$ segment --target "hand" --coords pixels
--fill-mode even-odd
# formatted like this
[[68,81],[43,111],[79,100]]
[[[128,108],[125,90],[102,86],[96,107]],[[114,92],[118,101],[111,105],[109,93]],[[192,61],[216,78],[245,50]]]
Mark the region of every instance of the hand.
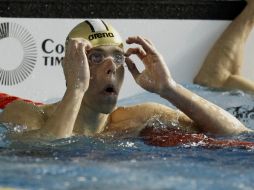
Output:
[[[141,47],[133,48],[129,48],[126,52],[126,63],[128,67],[129,70],[133,76],[136,82],[143,88],[151,92],[161,94],[164,88],[165,88],[169,85],[169,81],[173,81],[171,77],[170,73],[164,61],[162,56],[158,53],[153,44],[148,40],[138,36],[136,37],[129,37],[126,41],[127,44],[138,44],[142,46],[142,49]],[[145,67],[145,70],[140,73],[137,68],[133,61],[128,57],[134,54],[136,54],[143,63]]]
[[83,91],[85,91],[88,89],[90,77],[90,73],[88,61],[86,54],[87,49],[88,51],[92,47],[90,43],[90,42],[80,38],[74,38],[69,40],[67,45],[66,50],[65,56],[63,62],[63,68],[65,76],[67,87],[67,89],[79,89]]

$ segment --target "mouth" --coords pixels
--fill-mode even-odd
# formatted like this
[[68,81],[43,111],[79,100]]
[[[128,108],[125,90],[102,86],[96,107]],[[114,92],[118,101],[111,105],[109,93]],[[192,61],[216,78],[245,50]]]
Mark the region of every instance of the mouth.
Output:
[[108,85],[104,88],[103,93],[103,94],[107,95],[114,96],[118,95],[118,93],[115,87],[113,86],[115,85],[110,85],[112,84]]

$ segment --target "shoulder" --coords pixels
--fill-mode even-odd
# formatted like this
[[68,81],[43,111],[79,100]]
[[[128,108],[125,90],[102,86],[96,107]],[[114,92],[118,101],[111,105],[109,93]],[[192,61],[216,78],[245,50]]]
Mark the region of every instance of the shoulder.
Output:
[[167,111],[165,110],[172,112],[176,111],[175,110],[169,107],[158,103],[151,102],[148,102],[144,103],[131,106],[123,107],[119,107],[112,113],[117,112],[131,111],[135,112],[140,111],[146,112],[150,112]]
[[187,116],[182,112],[179,110],[173,109],[167,106],[158,103],[148,102],[149,103],[144,103],[132,106],[126,107],[120,107],[115,110],[111,115],[111,119],[112,123],[119,122],[126,120],[133,120],[140,121],[144,123],[151,119],[158,119],[164,123],[166,124],[169,123],[169,125],[172,121],[176,121],[182,126],[193,126],[193,121]]
[[143,119],[147,119],[152,116],[160,114],[174,114],[175,112],[176,111],[164,105],[156,103],[150,102],[146,102],[148,103],[144,103],[126,107],[118,107],[115,111],[111,113],[111,117],[112,119],[123,120],[127,118],[133,117]]
[[41,126],[45,121],[48,117],[48,111],[53,106],[49,105],[38,106],[31,103],[29,103],[21,100],[17,100],[7,105],[6,107],[0,115],[0,122],[11,123],[23,125],[28,125],[26,126],[30,129],[37,129],[41,127]]

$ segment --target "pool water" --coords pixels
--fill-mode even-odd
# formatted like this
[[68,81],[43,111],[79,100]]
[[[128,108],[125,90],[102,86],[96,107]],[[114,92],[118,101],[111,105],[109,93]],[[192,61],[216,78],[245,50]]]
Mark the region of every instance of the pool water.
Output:
[[[0,187],[10,187],[20,189],[87,189],[106,189],[115,190],[121,189],[142,190],[157,189],[194,190],[199,189],[206,190],[235,189],[254,190],[254,149],[230,148],[208,148],[197,146],[183,145],[176,147],[155,147],[144,144],[142,140],[137,138],[124,139],[124,140],[95,139],[86,137],[76,137],[49,142],[45,142],[30,144],[26,144],[9,140],[5,138],[5,127],[0,127]],[[248,127],[254,129],[254,96],[238,91],[227,92],[214,90],[194,85],[184,85],[189,89],[217,104],[221,106],[239,118]],[[127,99],[120,100],[118,105],[128,105],[150,101],[157,102],[171,106],[171,104],[156,95],[148,93],[142,93]],[[244,134],[235,136],[229,138],[254,142],[254,134]]]

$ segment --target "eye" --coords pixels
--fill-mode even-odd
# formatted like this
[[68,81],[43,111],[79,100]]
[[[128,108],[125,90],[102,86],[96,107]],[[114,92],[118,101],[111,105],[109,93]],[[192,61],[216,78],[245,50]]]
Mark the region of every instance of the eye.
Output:
[[92,63],[96,64],[100,64],[103,60],[104,57],[103,54],[96,52],[94,53],[93,53],[89,55],[89,59]]
[[114,54],[113,55],[113,56],[115,63],[119,64],[123,64],[124,62],[124,55],[120,53],[116,53]]

